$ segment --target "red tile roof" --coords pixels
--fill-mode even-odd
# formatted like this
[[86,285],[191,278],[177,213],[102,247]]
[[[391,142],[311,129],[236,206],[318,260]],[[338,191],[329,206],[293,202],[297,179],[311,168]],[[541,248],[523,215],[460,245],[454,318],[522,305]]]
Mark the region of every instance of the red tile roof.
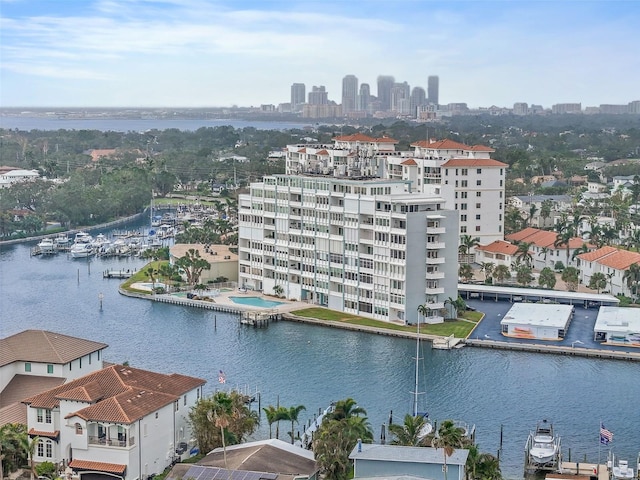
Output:
[[578,255],[579,259],[590,262],[592,261],[596,261],[599,259],[616,252],[618,250],[614,247],[609,246],[605,246],[598,249]]
[[625,270],[629,268],[632,264],[640,264],[640,254],[633,252],[625,250],[619,250],[614,253],[598,260],[601,265],[612,268],[618,270]]
[[0,367],[17,361],[60,364],[65,364],[99,350],[106,348],[107,344],[92,341],[43,330],[27,330],[0,340]]
[[52,432],[42,431],[36,430],[33,428],[31,428],[28,433],[28,435],[49,438],[57,440],[59,438],[59,434],[60,434],[59,430],[56,430]]
[[323,149],[317,152],[315,153],[318,155],[329,155],[329,152],[325,149]]
[[120,365],[113,365],[37,395],[28,398],[23,401],[32,407],[53,409],[58,406],[61,399],[69,399],[88,403],[96,402],[67,415],[66,418],[77,416],[89,420],[125,423],[131,423],[173,402],[189,391],[206,383],[203,379],[176,374],[167,375]]
[[417,162],[413,159],[408,159],[401,163],[401,165],[413,166],[417,166]]
[[302,148],[298,150],[297,153],[306,153],[306,148]]
[[500,253],[508,255],[512,255],[516,253],[519,248],[515,245],[501,240],[497,240],[487,245],[475,247],[479,250],[495,253]]
[[[555,232],[529,227],[517,232],[504,236],[506,240],[514,242],[524,242],[531,243],[539,247],[548,247],[560,249],[564,249],[568,247],[564,244],[554,245],[559,235]],[[581,247],[586,244],[589,248],[593,248],[593,246],[580,237],[574,237],[569,240],[569,249],[576,249]]]
[[495,150],[490,147],[485,146],[481,145],[475,145],[471,147],[472,152],[473,151],[493,152],[495,152]]
[[489,167],[508,167],[508,164],[499,161],[494,159],[485,159],[463,158],[452,158],[445,162],[442,166],[447,168],[456,167],[466,167],[470,168]]
[[410,146],[415,147],[413,146],[424,148],[442,150],[460,150],[469,151],[473,147],[448,139],[436,141],[428,140],[424,140],[412,143]]
[[120,464],[101,462],[73,459],[69,464],[70,467],[75,470],[88,470],[112,473],[118,474],[122,475],[126,469],[126,465]]

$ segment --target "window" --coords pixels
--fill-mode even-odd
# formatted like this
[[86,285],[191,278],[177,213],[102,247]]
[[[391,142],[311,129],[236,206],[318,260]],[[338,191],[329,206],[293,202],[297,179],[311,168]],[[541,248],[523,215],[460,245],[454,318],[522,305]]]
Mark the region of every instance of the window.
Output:
[[47,367],[47,373],[49,374],[53,374],[54,372],[53,364],[48,364]]
[[27,362],[25,362],[24,367],[24,371],[27,372],[31,372],[31,363]]
[[479,178],[476,183],[478,187],[479,186],[481,185],[481,181]]
[[43,422],[44,414],[44,410],[40,408],[38,408],[36,412],[37,412],[37,421],[38,423],[42,423]]
[[481,191],[477,191],[476,193],[476,197],[481,197],[481,193],[482,193]]
[[183,397],[183,405],[185,405],[186,407],[187,403],[187,396],[186,393]]
[[466,222],[467,220],[467,215],[465,214],[461,214],[460,218],[461,222]]
[[477,174],[481,174],[482,173],[482,169],[480,168],[477,169]]
[[52,446],[52,442],[51,440],[47,440],[45,445],[46,447],[46,457],[48,458],[52,458],[52,450],[53,450]]
[[76,435],[82,435],[83,433],[83,429],[81,424],[79,423],[75,423],[75,431]]
[[37,454],[39,457],[43,457],[44,455],[44,441],[42,440],[40,440],[37,445]]
[[476,225],[476,232],[479,232],[481,228],[479,224],[477,227]]
[[45,413],[45,423],[49,424],[53,423],[52,422],[51,410],[47,409],[46,409],[44,413]]
[[179,409],[179,401],[177,400],[173,403],[175,403],[175,411],[177,412]]

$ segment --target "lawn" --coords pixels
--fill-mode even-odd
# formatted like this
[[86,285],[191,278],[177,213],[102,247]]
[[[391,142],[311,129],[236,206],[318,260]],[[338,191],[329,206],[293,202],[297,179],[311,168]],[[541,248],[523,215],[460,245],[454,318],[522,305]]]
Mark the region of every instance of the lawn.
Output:
[[156,272],[160,266],[168,262],[166,260],[162,260],[158,261],[154,261],[147,264],[135,273],[120,286],[125,290],[137,293],[150,294],[151,292],[147,291],[139,290],[132,288],[131,289],[131,285],[137,282],[149,282],[150,278],[146,271],[150,268],[153,268]]
[[[416,332],[417,326],[409,326],[370,319],[342,312],[330,310],[323,308],[307,308],[291,312],[292,314],[304,317],[322,320],[374,327],[389,330],[409,332]],[[449,336],[453,334],[455,338],[466,338],[473,329],[478,321],[482,318],[482,313],[478,312],[464,312],[462,316],[463,320],[449,321],[439,324],[421,324],[420,328],[420,332],[424,334],[443,336]]]

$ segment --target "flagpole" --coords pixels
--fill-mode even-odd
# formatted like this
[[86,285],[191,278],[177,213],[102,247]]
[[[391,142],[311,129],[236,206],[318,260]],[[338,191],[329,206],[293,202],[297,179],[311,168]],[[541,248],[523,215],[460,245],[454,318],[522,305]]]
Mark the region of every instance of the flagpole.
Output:
[[598,432],[598,461],[597,474],[599,478],[599,471],[601,460],[601,448],[602,440],[601,442],[602,436],[601,438],[602,425],[602,421],[600,418],[600,422]]

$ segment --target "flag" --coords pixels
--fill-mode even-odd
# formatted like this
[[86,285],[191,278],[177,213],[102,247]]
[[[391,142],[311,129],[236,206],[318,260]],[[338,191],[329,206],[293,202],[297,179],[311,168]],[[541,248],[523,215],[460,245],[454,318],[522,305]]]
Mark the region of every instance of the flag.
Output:
[[603,423],[601,421],[600,428],[600,443],[604,445],[608,445],[612,440],[613,438],[613,434],[610,430],[606,429]]

